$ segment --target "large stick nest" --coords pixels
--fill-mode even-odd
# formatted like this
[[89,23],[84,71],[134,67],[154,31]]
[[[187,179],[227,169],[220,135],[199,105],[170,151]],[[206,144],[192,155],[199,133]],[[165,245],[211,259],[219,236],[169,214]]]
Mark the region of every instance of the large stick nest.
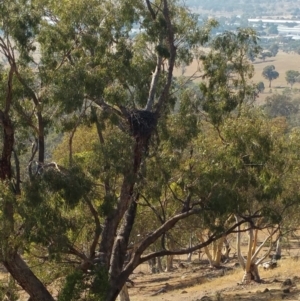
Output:
[[157,121],[157,117],[155,113],[143,110],[135,110],[130,112],[129,118],[130,130],[133,136],[135,137],[144,138],[148,138],[151,134],[152,132],[155,128]]

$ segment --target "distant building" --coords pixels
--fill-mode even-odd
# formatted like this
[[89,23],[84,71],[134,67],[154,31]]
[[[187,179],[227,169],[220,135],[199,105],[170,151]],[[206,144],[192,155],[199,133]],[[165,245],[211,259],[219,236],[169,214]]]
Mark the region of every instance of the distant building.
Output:
[[[259,24],[263,25],[264,28],[269,26],[272,25],[277,25],[277,27],[278,35],[286,37],[290,39],[296,40],[300,39],[300,21],[298,20],[277,19],[266,19],[258,18],[256,19],[248,19],[248,23],[253,26],[251,27],[257,28]],[[270,34],[268,38],[274,38],[274,36]],[[267,36],[263,38],[267,39]]]
[[266,19],[258,18],[256,19],[248,19],[249,24],[250,23],[254,23],[261,22],[264,24],[268,24],[268,23],[272,24],[276,23],[278,24],[295,23],[300,24],[300,21],[298,20],[285,20],[281,19],[283,20],[273,19]]

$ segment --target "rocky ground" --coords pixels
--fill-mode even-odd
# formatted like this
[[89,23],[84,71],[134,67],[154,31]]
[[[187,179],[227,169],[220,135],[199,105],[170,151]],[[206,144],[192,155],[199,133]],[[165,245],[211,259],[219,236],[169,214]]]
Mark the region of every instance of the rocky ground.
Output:
[[175,263],[173,272],[154,274],[149,273],[146,266],[137,270],[130,279],[134,281],[134,287],[129,287],[129,293],[131,301],[156,301],[160,300],[167,301],[215,301],[230,300],[234,301],[239,300],[255,301],[266,300],[272,301],[281,300],[300,300],[300,260],[294,256],[285,256],[278,262],[277,267],[271,270],[264,270],[261,266],[260,273],[262,279],[261,283],[252,283],[248,285],[243,285],[239,283],[243,276],[243,272],[234,258],[224,265],[219,269],[210,268],[206,260],[195,260],[190,263],[182,262],[182,264]]

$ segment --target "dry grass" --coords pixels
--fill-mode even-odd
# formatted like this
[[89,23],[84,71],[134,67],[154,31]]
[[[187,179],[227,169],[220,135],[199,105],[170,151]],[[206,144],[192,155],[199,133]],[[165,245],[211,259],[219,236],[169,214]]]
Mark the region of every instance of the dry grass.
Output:
[[[212,301],[221,301],[225,300],[234,301],[240,300],[249,301],[261,301],[266,300],[271,301],[282,300],[283,297],[289,300],[299,300],[300,292],[296,286],[291,286],[289,294],[284,294],[283,289],[282,282],[287,279],[292,279],[293,283],[300,286],[300,267],[299,244],[299,235],[282,244],[282,253],[283,257],[278,263],[277,268],[270,270],[265,270],[261,267],[259,271],[263,282],[261,283],[252,283],[249,285],[237,285],[242,280],[244,272],[240,267],[234,267],[237,260],[234,255],[228,263],[220,269],[209,268],[204,254],[199,262],[198,255],[194,254],[192,263],[185,262],[187,256],[175,256],[175,271],[156,274],[150,274],[148,267],[145,263],[138,267],[130,278],[134,281],[135,286],[129,289],[129,292],[131,301],[193,301],[200,300],[204,296],[210,296]],[[8,273],[0,272],[1,280],[7,283],[8,279]],[[28,299],[28,295],[21,291],[19,300],[24,301]],[[263,240],[266,234],[262,231],[259,235],[259,241]],[[152,295],[163,288],[165,288],[165,292],[156,295]],[[180,268],[178,262],[183,262],[186,268]],[[245,255],[247,244],[242,245],[243,252]],[[262,251],[262,254],[268,250],[266,246]]]
[[[259,284],[255,283],[248,285],[237,285],[243,276],[243,272],[241,268],[236,268],[226,272],[220,276],[220,270],[211,270],[210,273],[208,268],[203,268],[195,270],[177,270],[171,273],[167,273],[152,275],[140,275],[135,279],[136,287],[129,290],[131,301],[157,301],[161,300],[170,301],[195,300],[199,300],[204,296],[209,296],[214,300],[245,300],[250,301],[267,300],[271,301],[282,300],[284,296],[282,282],[288,278],[292,279],[294,284],[300,284],[300,278],[296,278],[300,273],[300,261],[291,258],[287,258],[280,261],[276,269],[264,271],[261,267],[260,272],[263,282]],[[298,300],[299,292],[294,285],[287,296],[289,300]],[[164,287],[168,290],[164,293],[153,296],[153,293]],[[209,276],[213,273],[215,273],[214,277]]]
[[277,268],[272,270],[262,271],[262,276],[264,279],[275,278],[281,278],[295,276],[299,275],[300,277],[300,259],[297,255],[297,257],[291,258],[287,258],[281,261],[278,261],[278,266]]

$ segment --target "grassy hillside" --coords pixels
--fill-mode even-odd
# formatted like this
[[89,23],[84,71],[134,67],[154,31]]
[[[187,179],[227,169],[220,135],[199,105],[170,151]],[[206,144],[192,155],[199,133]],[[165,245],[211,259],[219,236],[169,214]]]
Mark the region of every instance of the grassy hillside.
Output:
[[[272,93],[279,92],[284,88],[291,87],[287,83],[285,79],[285,75],[286,71],[291,70],[295,70],[300,71],[300,55],[293,53],[287,53],[279,51],[276,57],[269,58],[264,61],[258,60],[254,64],[255,74],[252,80],[255,83],[262,81],[266,87],[265,92],[260,95],[258,100],[260,103],[263,102],[266,97],[270,94],[270,90],[268,87],[269,83],[262,75],[262,71],[265,66],[270,65],[274,65],[276,70],[279,72],[279,78],[272,82]],[[198,64],[195,60],[190,66],[186,67],[186,72],[185,70],[184,76],[190,76],[197,72]],[[293,87],[295,89],[300,89],[300,83],[296,83]],[[181,70],[177,69],[174,74],[177,76],[181,74]]]

